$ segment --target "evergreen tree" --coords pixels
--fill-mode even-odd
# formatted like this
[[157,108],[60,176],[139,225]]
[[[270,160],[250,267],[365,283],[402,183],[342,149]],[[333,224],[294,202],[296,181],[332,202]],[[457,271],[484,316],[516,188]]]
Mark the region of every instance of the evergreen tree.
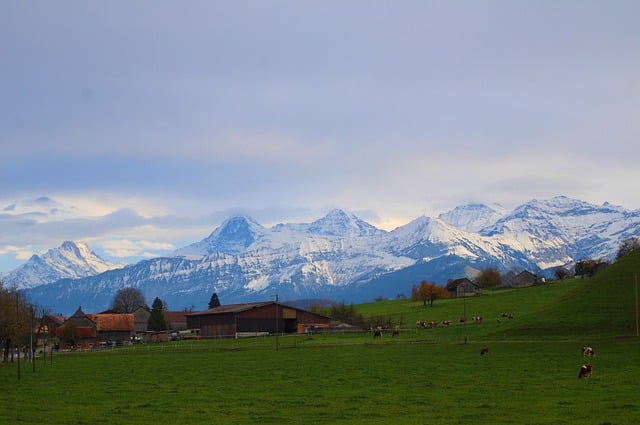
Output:
[[217,293],[213,293],[213,294],[209,302],[208,307],[210,309],[220,306],[221,304],[218,297]]
[[164,309],[164,305],[163,301],[156,297],[153,302],[148,323],[148,330],[153,331],[160,331],[167,330],[168,327],[163,314]]

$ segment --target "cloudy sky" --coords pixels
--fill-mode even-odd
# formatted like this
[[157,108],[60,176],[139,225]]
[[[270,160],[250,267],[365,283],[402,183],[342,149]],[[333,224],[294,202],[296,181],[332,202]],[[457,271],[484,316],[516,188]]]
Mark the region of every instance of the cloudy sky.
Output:
[[123,263],[165,253],[205,237],[232,213],[246,213],[264,225],[317,220],[334,207],[350,211],[378,227],[390,230],[423,214],[431,217],[461,204],[472,202],[499,203],[510,209],[529,200],[564,195],[596,204],[609,202],[634,210],[640,208],[637,184],[640,179],[640,1],[539,0],[533,1],[373,1],[278,1],[43,1],[1,0],[0,15],[0,273],[14,269],[35,253],[58,246],[65,240],[85,240],[101,257]]

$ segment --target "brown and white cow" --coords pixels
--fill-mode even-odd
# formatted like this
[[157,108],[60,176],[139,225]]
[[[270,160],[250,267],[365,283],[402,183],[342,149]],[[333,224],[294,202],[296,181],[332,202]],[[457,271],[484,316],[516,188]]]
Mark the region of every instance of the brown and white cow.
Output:
[[592,373],[592,365],[590,364],[585,364],[583,365],[582,365],[579,371],[579,378],[586,377],[590,377]]
[[474,322],[477,323],[482,323],[482,317],[480,316],[476,316],[474,317],[473,318]]
[[592,347],[586,346],[584,347],[582,347],[582,353],[583,357],[595,357],[595,353]]
[[481,349],[480,354],[482,356],[489,353],[489,348],[487,347],[485,347]]

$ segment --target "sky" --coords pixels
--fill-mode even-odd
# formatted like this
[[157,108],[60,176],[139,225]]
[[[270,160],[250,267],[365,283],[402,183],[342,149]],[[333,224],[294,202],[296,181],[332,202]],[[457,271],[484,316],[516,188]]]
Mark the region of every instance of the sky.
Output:
[[245,1],[44,1],[0,0],[0,272],[6,272],[66,240],[85,241],[101,257],[120,264],[158,256],[205,238],[231,214],[247,214],[265,226],[289,222],[312,222],[338,207],[389,231],[422,215],[430,217],[470,202],[497,203],[509,209],[531,200],[563,195],[599,205],[608,202],[633,210],[639,209],[640,101],[640,1],[541,0],[365,1],[354,0],[296,1],[281,0]]

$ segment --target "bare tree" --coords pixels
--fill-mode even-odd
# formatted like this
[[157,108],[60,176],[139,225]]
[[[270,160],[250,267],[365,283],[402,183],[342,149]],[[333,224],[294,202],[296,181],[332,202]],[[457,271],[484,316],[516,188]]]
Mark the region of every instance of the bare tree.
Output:
[[111,309],[118,313],[131,313],[140,307],[147,308],[146,302],[142,293],[139,289],[128,287],[119,290],[114,298]]
[[616,261],[620,259],[632,251],[640,247],[640,239],[636,237],[634,237],[623,240],[619,247],[616,257]]
[[479,287],[484,288],[496,287],[502,285],[502,276],[498,270],[494,268],[489,267],[484,270],[476,277],[475,282]]

